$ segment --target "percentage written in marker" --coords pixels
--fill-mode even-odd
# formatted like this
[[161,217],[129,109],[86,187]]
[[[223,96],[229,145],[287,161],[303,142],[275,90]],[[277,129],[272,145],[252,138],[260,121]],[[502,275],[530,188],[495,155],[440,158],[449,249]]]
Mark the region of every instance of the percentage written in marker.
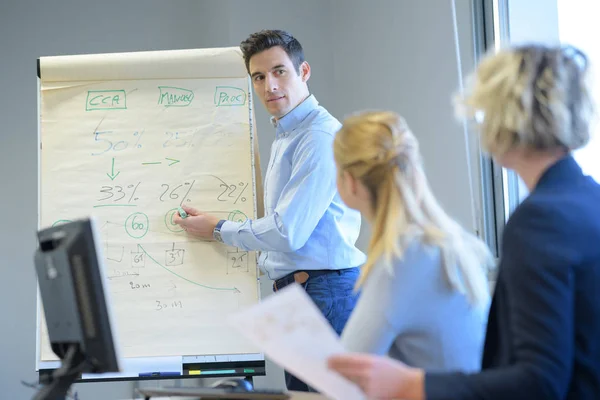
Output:
[[98,156],[107,153],[120,152],[129,149],[142,148],[141,139],[145,130],[137,130],[132,133],[131,131],[111,130],[98,130],[98,126],[93,135],[94,150],[91,154],[94,156]]
[[126,186],[126,187],[118,185],[105,185],[100,188],[101,197],[96,198],[98,202],[103,202],[107,201],[118,204],[129,203],[139,200],[139,197],[136,196],[136,192],[141,183],[140,181],[136,184],[131,184]]
[[135,201],[139,200],[139,198],[137,197],[133,197],[135,194],[136,189],[137,191],[137,185],[138,187],[140,183],[138,183],[138,184],[134,186],[133,184],[127,186],[128,189],[132,189],[133,187],[133,191],[129,200],[130,203],[132,199]]
[[161,184],[162,192],[159,197],[159,200],[162,202],[171,200],[175,200],[181,205],[185,201],[190,201],[188,196],[196,180],[189,182],[185,182],[181,184]]
[[235,205],[240,199],[242,202],[246,202],[246,197],[242,197],[242,195],[247,187],[249,183],[245,183],[241,182],[238,184],[238,188],[241,188],[240,192],[234,202]]
[[140,143],[141,138],[144,133],[143,129],[142,131],[136,131],[132,134],[136,137],[136,143],[135,141],[134,147],[139,148],[143,147],[142,146]]
[[237,204],[239,202],[237,201],[246,202],[247,198],[243,195],[245,191],[249,184],[245,182],[240,182],[236,185],[229,185],[219,177],[212,175],[216,178],[221,182],[220,186],[222,190],[217,197],[217,200],[224,202],[229,201],[233,201],[233,204]]

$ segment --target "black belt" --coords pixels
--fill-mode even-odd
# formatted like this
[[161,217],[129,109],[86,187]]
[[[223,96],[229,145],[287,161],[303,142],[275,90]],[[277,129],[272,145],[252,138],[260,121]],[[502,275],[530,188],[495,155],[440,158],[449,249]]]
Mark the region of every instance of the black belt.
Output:
[[304,270],[300,271],[296,271],[274,281],[273,286],[273,290],[275,291],[279,290],[288,285],[295,282],[299,284],[304,284],[307,280],[311,278],[315,278],[322,275],[333,273],[341,274],[342,270]]

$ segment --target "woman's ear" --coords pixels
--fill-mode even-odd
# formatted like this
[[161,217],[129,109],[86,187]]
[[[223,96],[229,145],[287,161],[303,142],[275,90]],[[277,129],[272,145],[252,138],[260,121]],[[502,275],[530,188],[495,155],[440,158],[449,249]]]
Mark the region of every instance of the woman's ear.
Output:
[[354,179],[353,184],[353,195],[362,202],[369,204],[372,202],[372,197],[369,189],[368,188],[361,180],[353,178]]
[[344,183],[346,187],[348,192],[352,194],[354,196],[356,196],[358,189],[358,182],[347,170],[343,170],[343,175]]

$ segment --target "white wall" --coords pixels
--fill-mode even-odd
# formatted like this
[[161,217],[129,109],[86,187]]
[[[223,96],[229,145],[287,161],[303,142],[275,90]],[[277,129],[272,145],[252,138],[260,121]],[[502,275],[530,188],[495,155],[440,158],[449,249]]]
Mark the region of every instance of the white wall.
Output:
[[[4,318],[0,331],[0,386],[3,398],[29,398],[34,392],[22,386],[20,380],[35,381],[35,318],[36,284],[32,257],[36,246],[35,235],[37,224],[37,162],[36,59],[41,56],[72,54],[228,46],[235,46],[250,33],[263,28],[280,28],[291,31],[304,44],[306,56],[314,69],[309,86],[321,103],[340,119],[349,113],[361,108],[382,108],[394,110],[404,115],[420,140],[427,170],[434,191],[448,211],[466,226],[472,228],[466,151],[461,128],[452,115],[450,96],[458,86],[450,0],[262,0],[176,1],[143,0],[88,2],[65,0],[42,2],[30,0],[4,0],[0,5],[0,86],[3,90],[0,100],[0,207],[4,215],[0,228],[0,302]],[[130,383],[109,384],[78,384],[80,398],[90,399],[121,398],[131,395]],[[473,60],[469,0],[457,0],[464,69],[470,69]],[[266,163],[274,133],[262,108],[256,107],[262,159]],[[259,386],[283,387],[281,370],[269,364],[267,378],[256,380]],[[365,227],[360,239],[361,248],[365,248],[368,231]],[[269,282],[264,282],[264,295],[269,293]]]

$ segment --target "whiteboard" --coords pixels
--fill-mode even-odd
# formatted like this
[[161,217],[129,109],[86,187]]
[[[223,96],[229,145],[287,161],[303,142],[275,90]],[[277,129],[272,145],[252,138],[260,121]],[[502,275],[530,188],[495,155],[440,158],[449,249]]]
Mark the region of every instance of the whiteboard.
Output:
[[[149,360],[161,364],[187,360],[262,360],[260,352],[240,335],[228,328],[227,315],[259,301],[256,253],[189,236],[171,220],[178,207],[186,204],[228,220],[239,221],[258,217],[261,187],[257,162],[257,139],[254,131],[251,87],[239,48],[207,49],[46,57],[40,58],[39,133],[39,224],[42,228],[93,215],[99,223],[109,293],[112,303],[115,336],[122,356],[129,360]],[[46,327],[40,305],[38,309],[37,350],[37,368],[53,368],[58,360],[49,347]]]

